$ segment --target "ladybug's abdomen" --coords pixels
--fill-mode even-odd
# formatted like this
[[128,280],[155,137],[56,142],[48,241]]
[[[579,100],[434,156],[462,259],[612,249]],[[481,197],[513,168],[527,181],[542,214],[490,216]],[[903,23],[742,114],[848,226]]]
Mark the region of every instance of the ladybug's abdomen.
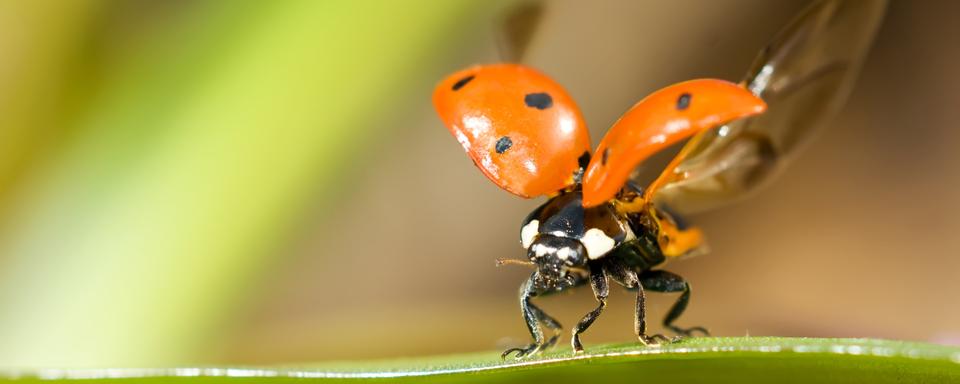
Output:
[[636,271],[648,270],[665,262],[666,258],[660,248],[655,234],[644,231],[642,232],[637,232],[634,239],[625,242],[619,245],[605,256],[607,258],[615,258],[620,263],[627,266]]

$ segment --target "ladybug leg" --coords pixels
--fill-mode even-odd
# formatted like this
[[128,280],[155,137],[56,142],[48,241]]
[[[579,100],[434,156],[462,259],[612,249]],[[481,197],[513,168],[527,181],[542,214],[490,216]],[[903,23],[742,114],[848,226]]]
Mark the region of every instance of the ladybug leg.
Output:
[[562,326],[558,321],[543,311],[532,303],[528,303],[529,308],[533,311],[535,316],[548,328],[554,331],[554,333],[541,348],[541,350],[545,350],[553,346],[556,342],[561,334]]
[[645,290],[639,279],[637,272],[632,268],[618,259],[611,258],[604,266],[605,271],[609,277],[629,290],[637,290],[636,306],[634,328],[639,341],[644,345],[657,344],[671,341],[666,337],[660,334],[648,335],[646,331]]
[[583,352],[583,347],[580,341],[579,335],[587,329],[596,319],[602,312],[606,305],[606,300],[609,294],[609,290],[607,280],[607,276],[603,269],[599,264],[590,265],[590,283],[596,299],[599,303],[597,308],[586,314],[574,328],[571,342],[574,353],[579,353]]
[[645,298],[645,290],[638,280],[635,272],[630,271],[630,276],[632,281],[628,282],[632,285],[628,285],[629,288],[635,288],[637,291],[637,295],[635,313],[635,323],[634,321],[635,332],[640,342],[645,345],[655,344],[659,344],[659,338],[664,337],[661,335],[654,335],[653,337],[646,335],[646,321]]
[[536,296],[538,292],[534,289],[534,277],[532,276],[521,286],[520,293],[520,302],[522,314],[534,342],[524,347],[511,348],[505,351],[501,354],[501,358],[505,359],[511,354],[516,353],[515,358],[519,359],[524,357],[533,355],[550,346],[556,342],[558,334],[553,335],[549,340],[545,340],[544,333],[540,325],[541,320],[549,328],[555,330],[561,329],[561,325],[554,319],[546,314],[531,302],[532,298]]
[[681,277],[673,273],[661,270],[650,270],[642,273],[639,277],[642,287],[651,291],[668,293],[677,292],[681,292],[680,296],[675,303],[670,309],[663,321],[663,325],[667,328],[681,336],[686,337],[692,337],[696,333],[700,333],[705,336],[709,336],[708,330],[703,327],[697,327],[683,328],[673,324],[682,314],[685,310],[690,300],[691,290],[690,284]]

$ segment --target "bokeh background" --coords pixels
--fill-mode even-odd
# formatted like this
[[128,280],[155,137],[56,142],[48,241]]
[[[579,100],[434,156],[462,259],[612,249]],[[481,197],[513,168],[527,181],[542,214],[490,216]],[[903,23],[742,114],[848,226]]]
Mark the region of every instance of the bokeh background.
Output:
[[[211,364],[262,364],[490,350],[527,342],[516,300],[516,289],[528,272],[518,267],[495,268],[494,258],[519,256],[518,223],[540,201],[522,200],[498,189],[478,172],[435,116],[428,99],[436,81],[469,64],[498,61],[493,25],[509,1],[191,1],[109,0],[5,1],[0,1],[0,365],[26,367],[152,366]],[[692,218],[708,235],[713,253],[666,266],[693,282],[695,296],[681,324],[710,326],[715,335],[874,337],[960,343],[960,128],[960,3],[947,1],[893,1],[847,107],[777,181],[750,200]],[[616,118],[644,95],[666,84],[694,77],[739,78],[759,50],[807,1],[605,1],[550,1],[525,60],[560,81],[581,104],[595,143]],[[608,310],[584,337],[587,344],[632,340],[632,295],[615,290]],[[569,326],[593,306],[592,295],[586,290],[542,300],[543,307]],[[650,303],[653,319],[659,319],[675,297],[657,295]]]

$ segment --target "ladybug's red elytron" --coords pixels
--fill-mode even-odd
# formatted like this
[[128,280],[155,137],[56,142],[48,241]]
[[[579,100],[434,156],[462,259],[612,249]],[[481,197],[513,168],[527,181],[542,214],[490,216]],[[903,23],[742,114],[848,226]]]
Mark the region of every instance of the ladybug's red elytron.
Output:
[[[521,311],[534,341],[529,345],[504,351],[503,357],[515,352],[518,358],[536,353],[556,343],[561,325],[531,302],[532,298],[588,283],[599,304],[573,327],[571,344],[576,353],[583,350],[579,337],[605,309],[609,279],[637,293],[635,332],[641,344],[670,340],[661,335],[647,335],[645,319],[645,291],[681,293],[662,325],[681,336],[708,332],[702,327],[683,328],[675,324],[690,300],[690,286],[681,276],[656,268],[668,260],[702,249],[703,242],[700,230],[679,225],[675,212],[687,213],[725,202],[759,186],[810,131],[845,100],[883,12],[884,3],[834,0],[813,4],[764,50],[740,85],[715,79],[690,80],[666,87],[642,99],[613,125],[592,155],[585,122],[574,101],[561,86],[539,71],[517,64],[474,66],[451,75],[436,87],[432,100],[443,122],[482,172],[502,189],[526,198],[545,195],[550,198],[527,217],[521,225],[521,242],[529,260],[501,260],[536,267],[520,292]],[[690,139],[657,179],[641,189],[631,177],[635,168],[652,155],[686,139]],[[541,326],[558,332],[546,339]]]

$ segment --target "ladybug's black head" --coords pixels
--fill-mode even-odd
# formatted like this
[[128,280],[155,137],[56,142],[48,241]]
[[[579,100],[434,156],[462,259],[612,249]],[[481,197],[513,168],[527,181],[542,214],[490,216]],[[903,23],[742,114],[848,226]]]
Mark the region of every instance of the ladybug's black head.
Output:
[[528,249],[528,257],[537,267],[534,280],[535,287],[539,290],[561,290],[573,285],[583,276],[587,262],[587,252],[581,242],[575,239],[544,234],[540,234]]

